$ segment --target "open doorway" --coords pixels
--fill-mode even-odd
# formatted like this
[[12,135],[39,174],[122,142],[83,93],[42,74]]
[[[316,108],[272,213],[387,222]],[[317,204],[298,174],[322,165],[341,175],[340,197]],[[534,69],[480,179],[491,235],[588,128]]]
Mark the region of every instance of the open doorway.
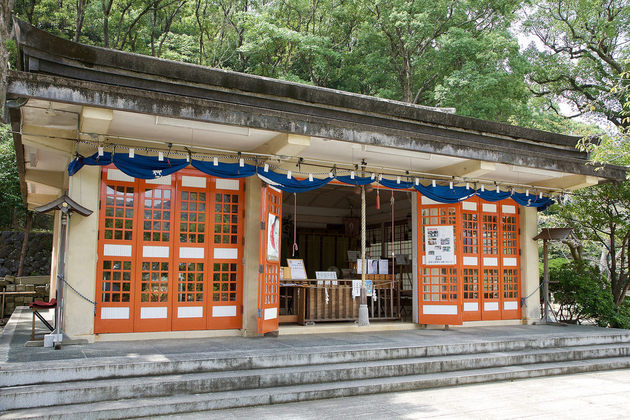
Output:
[[[337,183],[331,183],[319,189],[303,193],[283,193],[283,221],[281,258],[282,272],[279,307],[280,323],[305,325],[322,322],[353,322],[358,319],[359,296],[357,288],[361,278],[361,187]],[[412,262],[412,202],[416,195],[408,191],[396,191],[366,186],[366,249],[369,317],[371,321],[399,321],[412,322],[412,287],[413,283]],[[292,270],[289,265],[303,265],[303,272],[297,267]]]

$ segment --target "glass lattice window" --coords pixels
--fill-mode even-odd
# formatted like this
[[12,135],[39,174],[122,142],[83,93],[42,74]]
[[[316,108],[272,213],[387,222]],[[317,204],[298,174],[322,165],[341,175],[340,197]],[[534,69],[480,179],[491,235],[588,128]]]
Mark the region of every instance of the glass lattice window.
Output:
[[494,255],[498,253],[498,230],[497,215],[482,214],[482,239],[483,255]]
[[131,278],[131,261],[109,260],[103,260],[102,281],[102,293],[101,298],[102,302],[130,302]]
[[215,210],[214,244],[238,244],[239,222],[239,195],[227,193],[216,193]]
[[213,301],[218,302],[232,302],[236,301],[237,291],[237,263],[215,263],[213,273],[213,284],[212,288],[213,292]]
[[203,243],[205,239],[205,228],[206,218],[205,214],[206,206],[206,193],[201,192],[197,192],[181,191],[180,216],[180,242],[185,243]]
[[204,265],[203,263],[199,263],[187,262],[189,263],[179,262],[178,287],[178,302],[203,302]]
[[128,241],[132,240],[133,229],[134,205],[134,187],[130,186],[121,186],[107,185],[105,195],[105,205],[104,212],[105,216],[104,227],[104,239],[109,240],[123,240]]
[[518,230],[516,220],[516,216],[512,216],[502,215],[502,226],[503,248],[503,255],[518,255],[518,242],[517,238]]
[[170,238],[171,195],[170,189],[161,188],[145,189],[144,204],[144,226],[143,241],[168,242]]
[[518,270],[514,268],[512,269],[503,269],[503,297],[507,299],[517,299],[519,295],[518,290]]
[[483,268],[483,295],[484,299],[499,299],[499,270],[495,269]]
[[475,300],[479,298],[479,283],[478,268],[463,268],[463,299]]
[[168,302],[168,290],[169,262],[157,262],[142,262],[141,287],[141,302]]
[[462,236],[463,254],[478,254],[478,215],[475,213],[470,213],[462,212],[462,223],[463,225]]
[[457,268],[423,268],[423,301],[449,301],[457,299]]

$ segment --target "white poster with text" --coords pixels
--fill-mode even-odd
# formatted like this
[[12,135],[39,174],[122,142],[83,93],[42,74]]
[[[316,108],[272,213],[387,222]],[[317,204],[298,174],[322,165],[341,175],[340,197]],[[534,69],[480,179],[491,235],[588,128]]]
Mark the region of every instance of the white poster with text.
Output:
[[456,263],[454,250],[455,242],[453,226],[425,226],[425,265],[452,265]]

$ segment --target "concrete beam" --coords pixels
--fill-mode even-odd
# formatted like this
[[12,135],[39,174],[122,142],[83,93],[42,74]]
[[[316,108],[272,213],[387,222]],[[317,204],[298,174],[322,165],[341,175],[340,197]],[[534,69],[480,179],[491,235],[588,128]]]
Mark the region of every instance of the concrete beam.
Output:
[[26,171],[25,178],[27,182],[30,182],[44,185],[62,190],[64,187],[65,177],[65,173],[61,171],[50,171],[34,169],[28,169],[27,167]]
[[73,152],[74,145],[72,142],[54,138],[43,137],[24,134],[22,137],[22,143],[27,146],[33,147],[33,148],[46,150],[58,153],[60,152],[65,153],[72,154]]
[[80,119],[80,131],[84,133],[107,134],[113,118],[113,110],[104,108],[98,108],[83,106]]
[[76,138],[77,134],[76,130],[73,130],[58,128],[28,124],[23,124],[21,131],[23,135],[41,136],[42,138],[47,139],[54,137],[61,138]]
[[287,156],[292,157],[299,156],[301,152],[308,148],[311,144],[310,136],[304,136],[300,135],[283,133],[276,136],[267,142],[263,144],[254,150],[255,153],[268,154],[280,156]]
[[569,175],[562,177],[549,179],[541,181],[535,182],[535,186],[566,190],[574,190],[595,185],[599,183],[598,177],[585,175]]
[[[585,154],[571,150],[532,144],[509,139],[422,125],[415,122],[349,112],[328,108],[313,107],[306,104],[282,103],[261,97],[245,97],[242,93],[199,89],[177,85],[178,94],[143,90],[137,87],[125,87],[91,81],[75,80],[64,77],[9,71],[8,92],[11,97],[36,98],[140,113],[262,129],[401,149],[519,166],[545,169],[553,171],[598,176],[604,178],[621,180],[626,178],[626,169],[612,165],[604,165],[601,169],[587,164]],[[123,84],[127,82],[115,80]]]
[[476,160],[466,160],[466,161],[442,167],[431,171],[433,173],[443,175],[452,176],[460,178],[473,178],[485,175],[496,170],[496,163]]

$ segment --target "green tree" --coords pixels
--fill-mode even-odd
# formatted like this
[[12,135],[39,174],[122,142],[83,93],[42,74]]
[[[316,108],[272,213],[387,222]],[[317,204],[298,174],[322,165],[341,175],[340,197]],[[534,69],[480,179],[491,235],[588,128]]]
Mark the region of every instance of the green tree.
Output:
[[548,99],[553,102],[560,100],[570,103],[576,110],[575,116],[593,113],[603,116],[618,128],[628,126],[628,121],[623,122],[622,105],[626,102],[619,91],[611,91],[611,87],[615,86],[624,72],[624,61],[630,57],[630,45],[628,41],[630,34],[630,2],[626,0],[577,0],[573,1],[561,0],[544,0],[535,4],[533,12],[526,21],[524,27],[527,32],[538,40],[543,48],[533,45],[528,49],[527,54],[534,68],[529,76],[534,94]]
[[630,181],[620,183],[608,184],[591,187],[574,192],[566,204],[558,208],[558,214],[571,229],[579,240],[597,244],[600,251],[599,263],[603,274],[606,278],[606,287],[611,293],[615,306],[621,306],[630,287]]
[[22,219],[26,211],[22,201],[19,178],[17,169],[15,152],[11,130],[9,125],[0,125],[0,227],[4,228],[15,227],[18,218]]

